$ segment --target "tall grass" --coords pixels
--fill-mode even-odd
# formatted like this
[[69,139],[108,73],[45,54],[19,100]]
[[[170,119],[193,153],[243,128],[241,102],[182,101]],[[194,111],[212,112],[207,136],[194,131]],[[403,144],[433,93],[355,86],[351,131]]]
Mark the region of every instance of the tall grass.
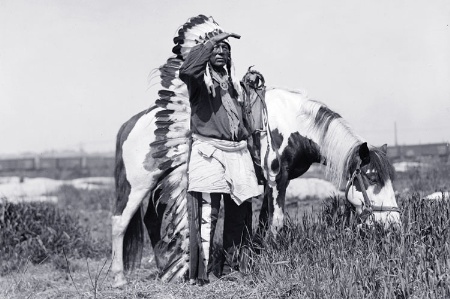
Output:
[[403,213],[402,218],[403,224],[400,230],[385,230],[379,227],[371,228],[363,227],[357,228],[355,218],[345,221],[345,214],[323,214],[320,218],[303,217],[303,223],[289,223],[276,239],[269,240],[264,251],[253,262],[251,277],[265,297],[345,298],[450,298],[450,250],[449,214],[450,202],[431,202],[412,197],[405,200],[402,204]]
[[63,251],[69,252],[71,257],[95,257],[104,252],[101,245],[96,243],[90,236],[88,229],[82,227],[78,222],[78,218],[67,213],[61,212],[54,204],[48,203],[41,203],[15,204],[7,203],[5,204],[0,204],[0,210],[3,216],[0,220],[0,258],[1,269],[0,274],[6,274],[19,268],[24,263],[28,261],[34,264],[39,264],[46,260],[58,262],[60,260],[58,257],[63,255]]
[[70,186],[64,186],[57,193],[59,199],[58,204],[46,203],[24,203],[14,204],[6,202],[0,204],[0,276],[22,268],[28,262],[35,264],[46,262],[51,262],[58,268],[66,268],[65,256],[76,258],[103,258],[110,255],[110,242],[109,238],[110,228],[106,225],[110,220],[110,202],[113,191],[97,190],[92,191],[80,190]]
[[250,276],[259,297],[272,298],[450,298],[450,202],[422,200],[419,192],[424,193],[448,187],[447,165],[442,169],[417,170],[405,176],[410,186],[409,193],[404,193],[398,199],[401,210],[402,226],[396,229],[385,230],[380,227],[371,228],[359,225],[353,213],[342,206],[343,200],[336,198],[326,203],[318,218],[306,214],[299,223],[288,220],[285,227],[276,238],[269,237],[261,254],[253,259]]

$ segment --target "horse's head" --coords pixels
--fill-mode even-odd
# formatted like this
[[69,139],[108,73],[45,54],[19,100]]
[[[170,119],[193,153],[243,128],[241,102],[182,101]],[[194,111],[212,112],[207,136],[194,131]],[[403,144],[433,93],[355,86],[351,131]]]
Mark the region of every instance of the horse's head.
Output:
[[401,223],[400,216],[400,211],[397,204],[393,188],[392,181],[394,178],[394,170],[386,155],[387,148],[386,145],[379,148],[373,147],[369,149],[366,143],[362,143],[355,150],[348,163],[348,179],[346,187],[346,198],[355,208],[357,213],[365,223],[370,224],[379,223],[387,227],[391,225],[398,225]]

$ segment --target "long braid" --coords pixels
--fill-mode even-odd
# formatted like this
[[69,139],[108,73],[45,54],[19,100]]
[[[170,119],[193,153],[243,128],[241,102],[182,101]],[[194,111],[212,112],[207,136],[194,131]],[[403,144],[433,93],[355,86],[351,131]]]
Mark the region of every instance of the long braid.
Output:
[[228,74],[229,78],[229,80],[231,83],[233,87],[235,94],[236,98],[237,96],[237,100],[241,105],[243,102],[242,93],[240,85],[240,82],[235,80],[234,66],[231,59],[231,49],[230,52],[230,58],[227,63],[226,66],[226,70]]

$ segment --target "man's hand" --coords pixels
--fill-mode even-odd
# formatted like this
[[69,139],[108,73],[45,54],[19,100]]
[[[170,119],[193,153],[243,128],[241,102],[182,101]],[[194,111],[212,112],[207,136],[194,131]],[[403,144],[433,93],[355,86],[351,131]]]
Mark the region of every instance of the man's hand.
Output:
[[221,41],[230,37],[237,38],[235,39],[240,39],[241,36],[237,34],[233,33],[231,33],[223,32],[211,38],[210,41],[214,44],[215,44]]

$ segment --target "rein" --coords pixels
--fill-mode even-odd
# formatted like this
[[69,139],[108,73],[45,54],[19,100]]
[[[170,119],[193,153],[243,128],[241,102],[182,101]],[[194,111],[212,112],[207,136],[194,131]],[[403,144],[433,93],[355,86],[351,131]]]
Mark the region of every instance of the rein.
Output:
[[347,182],[345,192],[345,196],[346,200],[350,202],[348,198],[348,194],[349,190],[354,184],[355,177],[358,181],[364,198],[363,209],[362,213],[359,216],[363,222],[370,216],[377,212],[379,213],[384,212],[396,212],[400,213],[400,208],[392,206],[376,205],[372,205],[366,190],[369,187],[365,183],[362,177],[363,174],[360,167],[361,160],[359,160],[356,168],[349,180]]
[[[252,117],[253,121],[254,121],[253,111],[253,107],[257,102],[259,100],[262,106],[262,118],[260,123],[256,124],[253,122],[253,126],[250,130],[252,135],[257,136],[261,139],[261,135],[266,134],[267,138],[267,148],[264,160],[264,167],[255,162],[256,165],[262,168],[267,175],[265,180],[264,197],[268,194],[270,187],[269,165],[268,164],[270,148],[272,144],[278,163],[278,169],[274,171],[275,177],[280,173],[281,167],[281,159],[277,146],[272,142],[273,138],[269,122],[268,111],[265,99],[265,81],[263,75],[259,72],[251,69],[251,65],[240,83],[243,90],[244,98],[246,98],[247,105],[245,107],[245,112],[248,118]],[[256,94],[256,100],[252,103],[251,93]],[[268,214],[272,215],[271,206],[268,202]],[[259,133],[259,136],[254,133]]]
[[[252,91],[256,94],[262,105],[263,121],[263,129],[257,128],[251,128],[251,134],[257,132],[262,134],[266,133],[269,138],[270,136],[270,143],[268,138],[266,155],[264,156],[265,162],[264,170],[268,176],[269,171],[268,160],[268,155],[270,150],[271,142],[278,162],[278,169],[274,172],[276,177],[279,174],[281,166],[281,158],[278,149],[272,142],[273,138],[272,133],[268,119],[268,112],[265,100],[265,81],[263,76],[260,72],[250,69],[254,66],[250,66],[246,74],[241,82],[241,85],[244,91],[244,96],[248,99],[245,112],[248,116],[253,115],[252,108],[256,102],[251,103],[251,97],[250,95]],[[260,167],[262,165],[257,165]]]

